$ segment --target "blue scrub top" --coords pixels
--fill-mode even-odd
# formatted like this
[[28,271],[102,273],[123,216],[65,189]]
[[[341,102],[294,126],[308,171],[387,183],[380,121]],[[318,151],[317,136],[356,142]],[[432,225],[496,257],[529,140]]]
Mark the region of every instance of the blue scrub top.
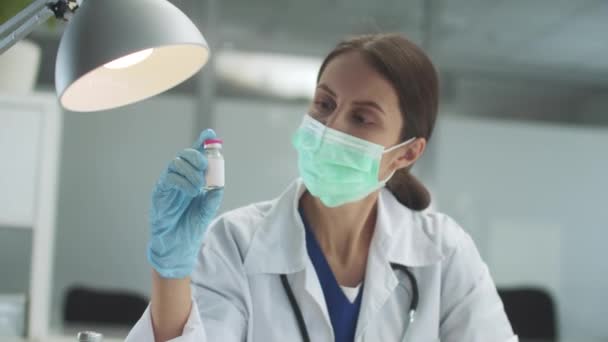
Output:
[[361,287],[355,301],[351,303],[344,293],[336,279],[313,233],[310,228],[301,208],[299,210],[305,229],[307,251],[319,279],[324,296],[333,329],[336,342],[352,342],[354,339],[360,309],[363,290],[363,284]]

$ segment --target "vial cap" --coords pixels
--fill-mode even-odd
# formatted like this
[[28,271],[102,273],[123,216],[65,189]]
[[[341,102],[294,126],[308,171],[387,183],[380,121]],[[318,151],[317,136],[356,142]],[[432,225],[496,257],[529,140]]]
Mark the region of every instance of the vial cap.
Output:
[[223,143],[223,140],[221,139],[206,139],[204,142],[203,147],[207,148],[205,147],[212,145],[220,145],[220,147]]

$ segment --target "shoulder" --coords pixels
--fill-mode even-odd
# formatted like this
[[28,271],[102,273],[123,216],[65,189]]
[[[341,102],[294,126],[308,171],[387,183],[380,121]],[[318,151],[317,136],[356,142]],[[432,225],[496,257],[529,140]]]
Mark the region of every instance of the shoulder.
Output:
[[379,204],[378,226],[381,233],[386,232],[392,241],[389,256],[396,260],[400,260],[405,264],[412,266],[422,266],[435,264],[451,257],[458,249],[469,249],[471,241],[469,236],[460,225],[448,215],[433,211],[418,211],[412,210],[402,204],[388,191],[383,191]]
[[264,222],[274,206],[276,205],[277,199],[269,201],[265,201],[252,204],[236,209],[225,212],[213,221],[205,233],[202,246],[205,248],[211,248],[217,251],[226,252],[227,248],[237,251],[242,262],[256,233],[260,228],[264,226]]
[[456,250],[463,248],[469,248],[473,243],[470,236],[453,218],[446,214],[438,212],[420,212],[412,211],[411,215],[414,223],[440,250],[445,258],[454,254]]
[[421,213],[416,215],[419,226],[441,251],[443,255],[441,265],[443,282],[450,284],[450,293],[454,295],[458,294],[462,296],[470,290],[487,282],[491,283],[488,271],[487,266],[481,257],[473,240],[469,234],[453,219],[449,216],[444,214],[443,213]]
[[389,189],[385,189],[381,192],[379,208],[380,221],[389,226],[387,229],[397,232],[397,236],[410,248],[430,247],[437,250],[444,258],[452,254],[457,249],[469,243],[470,239],[469,235],[453,218],[446,214],[436,211],[429,210],[417,211],[411,209],[399,202]]

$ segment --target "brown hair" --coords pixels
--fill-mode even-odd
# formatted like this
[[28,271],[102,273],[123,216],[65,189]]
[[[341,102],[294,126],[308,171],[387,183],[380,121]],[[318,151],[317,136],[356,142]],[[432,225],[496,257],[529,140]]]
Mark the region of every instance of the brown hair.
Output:
[[[404,125],[401,138],[403,142],[412,137],[430,139],[436,121],[439,93],[439,83],[436,69],[426,54],[415,44],[399,34],[374,34],[354,37],[341,42],[330,52],[323,62],[318,74],[317,81],[319,81],[324,70],[330,61],[336,57],[349,52],[359,52],[375,70],[391,83],[398,95],[400,108],[404,121]],[[386,186],[402,204],[413,210],[424,210],[430,205],[430,195],[425,186],[410,173],[411,167],[397,171]]]

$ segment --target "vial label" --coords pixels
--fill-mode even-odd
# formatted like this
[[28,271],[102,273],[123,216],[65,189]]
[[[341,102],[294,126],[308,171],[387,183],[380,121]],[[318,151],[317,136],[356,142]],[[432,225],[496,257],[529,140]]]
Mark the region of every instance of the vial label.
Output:
[[206,182],[205,190],[220,188],[224,187],[224,158],[217,158],[210,156],[208,158],[208,167],[207,172],[205,176]]

